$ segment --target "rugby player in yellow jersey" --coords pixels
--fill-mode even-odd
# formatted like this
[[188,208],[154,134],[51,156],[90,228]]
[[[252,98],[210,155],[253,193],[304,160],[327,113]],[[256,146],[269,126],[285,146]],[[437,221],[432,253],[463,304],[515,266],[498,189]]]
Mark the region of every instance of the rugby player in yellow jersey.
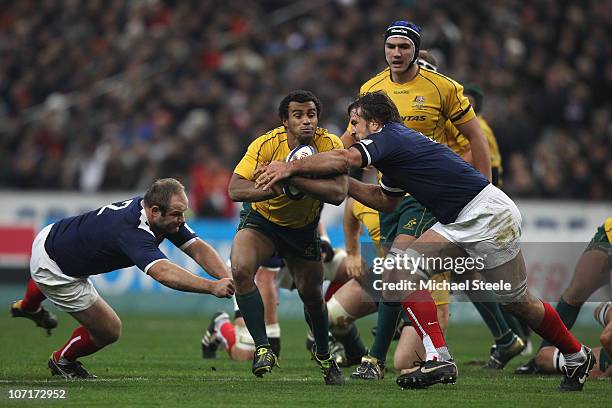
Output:
[[[353,179],[349,179],[349,195],[370,207],[383,211],[394,210],[409,191],[431,211],[439,221],[405,250],[398,249],[394,244],[385,258],[375,258],[375,273],[382,272],[382,285],[372,289],[385,291],[383,299],[401,303],[424,343],[431,342],[433,347],[415,369],[398,377],[396,383],[403,388],[423,388],[440,383],[455,383],[457,378],[457,367],[447,346],[437,319],[437,311],[431,294],[420,285],[420,289],[410,282],[424,282],[436,272],[447,271],[446,263],[436,266],[418,266],[420,259],[432,256],[466,260],[465,256],[479,257],[482,267],[472,264],[500,285],[491,287],[498,300],[513,314],[528,323],[531,328],[558,348],[564,354],[565,364],[562,368],[564,375],[559,391],[582,391],[589,371],[595,363],[592,351],[577,340],[568,330],[549,303],[531,295],[528,289],[525,265],[520,248],[521,215],[515,204],[478,171],[446,147],[403,125],[398,109],[383,90],[361,96],[356,102],[356,114],[351,116],[351,123],[360,142],[350,148],[324,152],[292,162],[274,161],[261,170],[254,186],[266,191],[296,175],[326,176],[372,165],[383,173],[379,185],[369,185]],[[473,275],[473,268],[462,261],[450,270],[465,282],[467,275]],[[405,272],[400,279],[397,275],[399,271]],[[502,277],[508,283],[500,284]],[[395,263],[405,261],[406,265]]]
[[[612,285],[612,217],[608,217],[597,230],[576,264],[574,274],[569,285],[562,294],[555,308],[564,324],[571,330],[584,303],[590,298],[593,293],[601,287],[607,285]],[[553,373],[558,371],[558,352],[553,354],[554,348],[548,341],[542,341],[535,357],[516,369],[516,374],[527,374],[546,373],[551,371],[550,367],[554,365]],[[605,328],[600,340],[604,346],[604,350],[598,356],[600,371],[604,371],[612,362],[612,324],[610,320],[605,321],[603,314],[596,318]],[[607,323],[611,323],[608,327]]]
[[[395,21],[386,29],[384,45],[387,68],[363,84],[360,89],[360,95],[377,91],[385,91],[398,108],[403,124],[408,127],[420,132],[434,141],[447,145],[458,154],[464,154],[465,147],[460,145],[445,132],[445,122],[450,121],[469,140],[473,166],[490,180],[491,174],[488,145],[469,101],[463,94],[463,87],[451,78],[436,72],[421,68],[415,63],[418,57],[421,39],[421,28],[415,24],[407,21]],[[394,245],[399,250],[405,249],[416,239],[437,222],[431,212],[410,196],[406,196],[396,210],[391,213],[380,213],[381,235],[381,242]],[[351,375],[355,378],[370,379],[380,378],[374,373],[383,371],[380,366],[384,366],[386,356],[401,309],[400,303],[379,303],[376,335],[373,346],[360,367]],[[343,141],[348,148],[352,143],[349,132],[344,132]]]
[[[346,356],[338,361],[339,365],[344,366],[359,364],[366,351],[354,322],[358,318],[368,315],[376,311],[376,303],[366,289],[370,287],[363,272],[367,270],[360,254],[359,236],[364,225],[378,254],[381,254],[380,243],[380,228],[378,211],[372,209],[349,197],[346,203],[344,214],[345,247],[348,255],[345,259],[347,274],[354,278],[342,286],[327,303],[330,322],[330,328],[336,339],[343,344]],[[394,368],[401,370],[413,368],[415,363],[425,352],[424,345],[413,327],[409,325],[404,325],[394,357]],[[448,291],[442,290],[435,290],[431,292],[437,308],[438,319],[443,332],[447,327],[448,323],[450,296]],[[440,274],[433,280],[450,279],[449,274]],[[385,375],[381,372],[381,378]]]
[[323,271],[317,226],[323,202],[339,205],[345,199],[348,188],[348,177],[341,175],[320,179],[297,177],[289,180],[290,185],[306,194],[302,200],[291,200],[283,192],[283,187],[265,191],[255,188],[254,182],[262,165],[275,160],[284,161],[290,152],[299,145],[308,145],[320,152],[343,148],[339,137],[317,126],[321,108],[318,98],[309,91],[298,90],[292,92],[281,101],[278,112],[282,125],[255,139],[234,171],[228,188],[231,199],[245,203],[236,235],[233,240],[231,255],[231,269],[236,285],[236,300],[255,344],[252,372],[259,377],[270,371],[277,363],[277,358],[272,351],[266,334],[262,299],[254,280],[254,276],[259,266],[276,252],[283,258],[292,275],[314,335],[316,348],[312,355],[322,371],[326,384],[342,384],[344,380],[336,362],[331,358],[328,348],[328,323],[326,306],[322,296]]
[[[612,378],[612,339],[612,301],[606,301],[597,305],[594,311],[594,319],[604,327],[600,335],[600,340],[601,346],[593,347],[592,349],[596,363],[589,372],[589,377],[594,378]],[[541,348],[533,360],[538,374],[557,374],[562,373],[562,368],[565,360],[562,353],[555,347],[548,345]]]

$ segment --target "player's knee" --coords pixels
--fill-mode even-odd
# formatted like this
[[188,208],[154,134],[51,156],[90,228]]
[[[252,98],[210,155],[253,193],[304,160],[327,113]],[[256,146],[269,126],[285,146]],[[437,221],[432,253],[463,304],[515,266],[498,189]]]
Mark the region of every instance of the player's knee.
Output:
[[348,313],[342,305],[335,296],[331,296],[333,297],[327,302],[327,306],[329,321],[330,328],[340,332],[347,330],[354,321],[355,321],[355,317]]
[[538,351],[534,359],[537,366],[541,371],[546,372],[555,371],[559,369],[560,359],[562,358],[562,354],[559,354],[557,349],[553,347],[544,347]]
[[[519,302],[524,299],[527,292],[527,283],[526,278],[524,281],[517,285],[509,289],[505,289],[493,290],[497,300],[503,305],[509,305],[515,302]],[[507,309],[512,313],[512,309],[511,307]]]
[[254,285],[254,279],[253,274],[250,268],[243,264],[233,262],[231,268],[232,276],[237,286],[240,287]]
[[541,367],[546,364],[547,361],[549,357],[548,356],[549,353],[546,353],[541,350],[536,354],[534,361],[535,360],[536,365],[539,367]]
[[95,330],[89,329],[88,330],[92,339],[95,344],[102,347],[116,342],[120,338],[121,332],[121,320],[118,318],[109,321],[105,323],[104,327]]
[[300,285],[296,283],[298,293],[302,301],[306,304],[315,303],[319,304],[319,303],[323,304],[323,298],[322,293],[321,286],[317,285],[305,285],[302,281]]
[[110,324],[108,329],[106,338],[107,344],[111,344],[117,341],[120,337],[121,336],[122,324],[121,320],[119,318],[115,319],[114,319],[112,323]]
[[317,298],[317,296],[312,295],[308,297],[304,296],[301,293],[300,296],[305,308],[308,313],[317,313],[326,312],[325,302],[320,294]]

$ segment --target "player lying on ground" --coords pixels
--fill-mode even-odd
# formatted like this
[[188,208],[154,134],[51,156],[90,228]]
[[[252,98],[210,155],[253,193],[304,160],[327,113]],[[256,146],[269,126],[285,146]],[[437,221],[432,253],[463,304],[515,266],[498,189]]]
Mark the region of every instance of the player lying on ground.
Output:
[[[612,377],[612,360],[610,357],[612,350],[612,302],[601,302],[595,309],[594,316],[597,322],[601,324],[604,328],[600,336],[601,347],[593,347],[593,351],[596,363],[589,373],[589,376],[595,378],[608,378]],[[561,368],[564,363],[564,358],[557,348],[550,346],[542,346],[534,359],[539,374],[553,374],[562,373]]]
[[[64,345],[51,354],[48,365],[53,375],[61,375],[67,378],[97,378],[84,368],[77,359],[89,355],[118,340],[121,332],[121,321],[115,312],[96,291],[89,276],[136,265],[147,274],[167,287],[182,291],[212,294],[218,297],[232,297],[234,286],[228,270],[215,250],[199,238],[185,223],[184,213],[188,208],[188,201],[181,183],[174,179],[162,179],[156,181],[144,195],[108,205],[75,217],[66,218],[44,228],[34,239],[30,264],[31,279],[23,299],[11,305],[11,316],[29,318],[42,328],[51,329],[58,323],[40,304],[46,297],[61,310],[69,313],[81,324]],[[196,261],[206,271],[221,280],[212,281],[197,276],[168,260],[157,246],[166,238]]]
[[[457,370],[447,347],[438,321],[435,305],[428,291],[421,288],[421,282],[428,279],[436,272],[436,259],[477,260],[482,263],[482,273],[505,308],[518,318],[525,320],[534,331],[560,349],[565,358],[564,377],[559,389],[566,391],[581,391],[594,361],[593,353],[569,332],[554,309],[547,303],[531,295],[528,290],[525,264],[520,250],[521,216],[515,204],[480,173],[449,149],[402,125],[400,116],[394,104],[384,92],[363,94],[358,100],[358,110],[351,120],[360,141],[348,150],[335,150],[288,163],[276,161],[270,163],[258,177],[255,186],[266,192],[276,184],[300,175],[322,176],[348,172],[350,168],[365,167],[371,164],[383,174],[379,186],[365,184],[353,179],[349,179],[349,194],[360,202],[381,211],[393,211],[408,191],[434,214],[438,222],[405,250],[393,246],[387,256],[389,262],[382,262],[383,283],[387,283],[388,290],[383,290],[382,299],[386,302],[400,302],[425,344],[431,343],[435,352],[428,350],[425,360],[416,370],[398,377],[397,383],[403,388],[422,388],[432,384],[456,382]],[[410,264],[408,268],[399,268],[400,259]],[[390,284],[404,284],[395,290]],[[407,284],[411,282],[418,289],[414,290]]]
[[[232,360],[245,361],[252,359],[255,348],[254,342],[247,328],[234,297],[234,323],[226,312],[218,312],[214,314],[201,340],[202,356],[206,359],[215,358],[218,347],[222,345]],[[281,344],[280,336],[281,332],[277,314],[278,300],[275,281],[280,265],[280,259],[274,257],[259,268],[255,276],[255,282],[261,294],[264,305],[264,317],[267,335],[272,350],[276,356],[280,356]]]
[[[597,289],[612,283],[612,218],[607,218],[598,229],[578,261],[571,282],[565,290],[557,303],[556,310],[566,326],[571,329],[575,322],[582,306]],[[549,371],[550,351],[546,352],[545,355],[541,355],[544,348],[551,349],[551,344],[543,340],[535,357],[516,370],[516,374],[532,374],[541,372],[542,370]],[[547,365],[541,367],[541,363]]]

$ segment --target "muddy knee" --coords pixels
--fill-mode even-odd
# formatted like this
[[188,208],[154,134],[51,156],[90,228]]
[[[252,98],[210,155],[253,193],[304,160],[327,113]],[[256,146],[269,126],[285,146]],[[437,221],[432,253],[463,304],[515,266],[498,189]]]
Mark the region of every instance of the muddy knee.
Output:
[[350,325],[357,319],[347,312],[335,296],[331,296],[333,297],[327,302],[327,306],[329,321],[330,330],[331,330],[336,334],[346,333],[350,327]]

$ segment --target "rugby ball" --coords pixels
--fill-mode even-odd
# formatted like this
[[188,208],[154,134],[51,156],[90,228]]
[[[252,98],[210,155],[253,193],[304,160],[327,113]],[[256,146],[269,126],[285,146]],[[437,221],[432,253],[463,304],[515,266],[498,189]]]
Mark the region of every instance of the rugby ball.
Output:
[[[290,162],[295,160],[299,160],[317,153],[313,147],[306,145],[299,145],[292,150],[286,158],[286,162]],[[305,197],[305,194],[297,189],[289,185],[285,185],[283,189],[284,192],[287,197],[293,200],[299,200]]]

